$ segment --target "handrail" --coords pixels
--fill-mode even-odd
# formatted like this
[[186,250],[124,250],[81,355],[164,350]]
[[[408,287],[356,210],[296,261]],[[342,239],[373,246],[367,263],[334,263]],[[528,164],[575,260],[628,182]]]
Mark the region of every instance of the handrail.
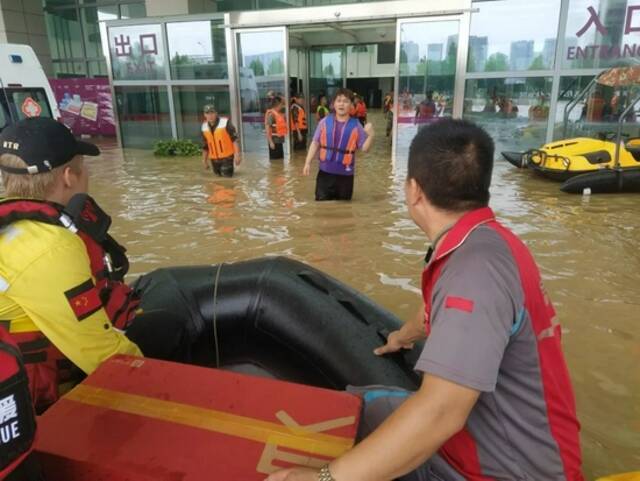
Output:
[[578,102],[583,99],[591,88],[597,81],[598,75],[592,79],[586,87],[573,99],[565,105],[563,120],[563,138],[566,138],[567,134],[567,130],[568,120],[569,114]]
[[622,125],[629,111],[633,109],[638,101],[640,101],[640,95],[638,95],[627,107],[620,115],[618,122],[617,132],[616,139],[616,145],[614,166],[615,170],[619,168],[620,160],[619,161],[620,147],[620,143],[622,132]]

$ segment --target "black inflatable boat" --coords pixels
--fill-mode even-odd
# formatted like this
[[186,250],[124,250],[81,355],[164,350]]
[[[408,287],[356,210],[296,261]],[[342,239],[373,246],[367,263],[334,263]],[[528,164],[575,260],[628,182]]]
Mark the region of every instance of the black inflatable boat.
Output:
[[[184,316],[184,306],[191,306],[193,323],[191,334],[195,343],[193,363],[224,368],[317,386],[342,389],[347,385],[379,384],[414,389],[419,385],[419,377],[412,369],[420,349],[379,357],[372,353],[373,349],[383,344],[388,333],[400,327],[399,319],[360,293],[318,270],[299,262],[281,256],[213,266],[181,267],[159,269],[142,277],[140,282],[144,284],[143,310],[164,309]],[[175,302],[177,290],[185,298],[183,303]]]
[[560,188],[563,192],[570,193],[583,193],[585,189],[590,189],[591,193],[612,193],[635,192],[640,192],[640,168],[624,168],[622,169],[603,169],[595,172],[582,174],[568,179],[562,184]]

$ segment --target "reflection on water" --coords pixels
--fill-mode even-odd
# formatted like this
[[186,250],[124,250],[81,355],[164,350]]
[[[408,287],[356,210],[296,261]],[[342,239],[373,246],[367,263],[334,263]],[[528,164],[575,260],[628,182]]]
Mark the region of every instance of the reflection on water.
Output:
[[[314,178],[299,176],[305,159],[302,154],[288,162],[270,163],[265,159],[246,157],[232,180],[213,177],[210,171],[203,171],[199,157],[174,159],[155,158],[148,152],[130,150],[123,156],[113,143],[103,143],[103,157],[89,160],[94,196],[114,218],[113,235],[128,247],[134,276],[161,266],[205,264],[234,261],[267,255],[285,255],[311,264],[363,292],[404,319],[414,313],[419,302],[419,285],[426,240],[407,216],[403,202],[403,184],[406,159],[399,159],[395,167],[390,160],[390,145],[382,133],[372,153],[359,155],[353,202],[313,202]],[[635,195],[579,197],[560,193],[557,184],[533,177],[498,159],[495,169],[492,204],[501,220],[523,237],[534,253],[564,328],[563,342],[577,395],[587,478],[640,468],[640,341],[638,311],[640,305],[640,203]],[[383,119],[372,113],[379,134],[384,132]]]

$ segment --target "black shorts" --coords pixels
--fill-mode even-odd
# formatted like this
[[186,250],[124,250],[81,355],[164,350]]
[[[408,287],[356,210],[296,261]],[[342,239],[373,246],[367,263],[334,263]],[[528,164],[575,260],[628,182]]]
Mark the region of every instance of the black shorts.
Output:
[[292,133],[294,140],[294,150],[305,150],[307,145],[307,129],[302,129],[301,128],[300,133],[302,137],[302,141],[298,139],[297,131],[293,131]]
[[274,149],[269,148],[269,160],[283,159],[284,157],[283,143],[275,143],[274,141]]
[[234,173],[234,161],[233,157],[229,157],[219,160],[211,160],[212,169],[216,175],[224,177],[232,177]]
[[344,175],[332,174],[319,170],[316,181],[316,186],[315,197],[316,201],[335,200],[351,200],[353,192],[354,176],[352,175]]

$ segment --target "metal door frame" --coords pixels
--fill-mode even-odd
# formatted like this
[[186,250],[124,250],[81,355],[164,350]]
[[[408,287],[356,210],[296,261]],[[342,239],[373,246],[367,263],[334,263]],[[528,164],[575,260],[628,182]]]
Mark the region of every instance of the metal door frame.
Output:
[[416,23],[451,21],[458,21],[458,42],[456,60],[456,70],[454,80],[454,99],[452,117],[461,119],[463,111],[465,79],[468,50],[470,26],[470,11],[465,11],[458,14],[429,16],[414,18],[398,18],[396,24],[396,41],[395,64],[394,93],[394,106],[395,110],[392,127],[392,160],[395,164],[398,135],[399,91],[400,69],[400,54],[402,26],[407,24]]
[[[235,95],[230,95],[231,99],[230,108],[236,115],[239,132],[240,144],[243,153],[245,152],[242,114],[240,101],[240,88],[238,64],[238,48],[237,35],[245,33],[274,32],[281,32],[283,36],[283,53],[285,94],[285,119],[289,119],[289,104],[290,100],[288,83],[289,79],[289,69],[288,65],[289,57],[289,45],[288,30],[287,26],[281,25],[282,26],[239,28],[226,28],[227,50],[227,56],[229,73],[230,90]],[[291,146],[288,147],[284,160],[288,161],[291,155]],[[226,24],[230,14],[225,14],[225,22]],[[232,53],[228,53],[230,44]]]

